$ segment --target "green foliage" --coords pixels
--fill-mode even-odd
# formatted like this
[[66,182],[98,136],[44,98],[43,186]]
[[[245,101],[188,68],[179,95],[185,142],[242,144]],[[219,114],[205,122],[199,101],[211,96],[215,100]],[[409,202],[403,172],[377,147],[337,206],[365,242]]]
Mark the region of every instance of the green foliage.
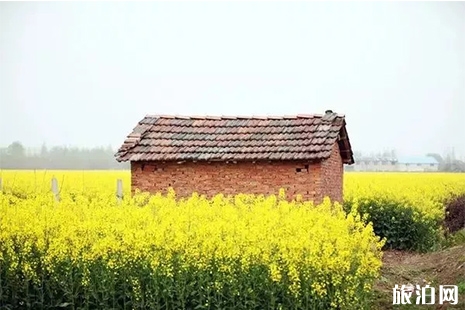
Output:
[[383,238],[387,238],[383,249],[410,250],[423,252],[431,250],[442,240],[442,236],[441,219],[430,216],[409,205],[404,202],[386,198],[369,198],[356,202],[353,200],[346,200],[344,203],[344,211],[349,212],[355,208],[367,222],[372,222],[375,234]]
[[458,288],[459,294],[461,294],[465,293],[465,280],[462,281],[458,283]]
[[443,241],[442,246],[443,248],[447,248],[460,245],[465,244],[465,229],[463,229],[461,230],[450,234],[446,234],[446,235]]

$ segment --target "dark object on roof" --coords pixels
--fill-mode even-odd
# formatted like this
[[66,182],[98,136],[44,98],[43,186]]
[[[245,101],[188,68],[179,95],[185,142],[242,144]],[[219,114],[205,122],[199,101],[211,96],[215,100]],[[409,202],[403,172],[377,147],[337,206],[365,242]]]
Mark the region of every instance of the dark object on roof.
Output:
[[323,160],[330,157],[334,143],[338,142],[343,162],[347,164],[354,164],[353,155],[346,129],[345,117],[329,110],[323,115],[304,115],[275,117],[207,116],[203,117],[189,116],[147,116],[140,121],[115,155],[118,161],[228,161],[281,160]]

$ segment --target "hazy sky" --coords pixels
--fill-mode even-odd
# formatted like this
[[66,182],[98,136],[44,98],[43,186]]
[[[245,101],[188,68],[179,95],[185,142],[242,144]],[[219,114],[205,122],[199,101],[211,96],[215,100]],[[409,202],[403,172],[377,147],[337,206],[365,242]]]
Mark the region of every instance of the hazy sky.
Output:
[[93,146],[106,145],[119,146],[138,121],[147,114],[214,115],[282,115],[323,113],[327,108],[346,115],[347,126],[353,149],[367,152],[395,148],[401,153],[421,154],[432,151],[442,152],[453,146],[458,154],[465,154],[465,2],[259,2],[113,2],[18,2],[0,2],[0,145],[5,146],[17,139],[28,146],[53,145]]

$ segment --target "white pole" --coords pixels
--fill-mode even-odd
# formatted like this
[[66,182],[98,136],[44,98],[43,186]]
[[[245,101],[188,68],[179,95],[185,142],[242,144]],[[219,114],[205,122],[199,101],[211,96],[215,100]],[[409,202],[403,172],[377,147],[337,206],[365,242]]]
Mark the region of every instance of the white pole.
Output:
[[60,200],[59,195],[59,191],[58,182],[56,178],[54,176],[51,181],[51,189],[55,196],[55,198],[58,202]]
[[119,203],[121,203],[121,202],[123,198],[123,184],[121,179],[117,179],[117,188],[116,195]]

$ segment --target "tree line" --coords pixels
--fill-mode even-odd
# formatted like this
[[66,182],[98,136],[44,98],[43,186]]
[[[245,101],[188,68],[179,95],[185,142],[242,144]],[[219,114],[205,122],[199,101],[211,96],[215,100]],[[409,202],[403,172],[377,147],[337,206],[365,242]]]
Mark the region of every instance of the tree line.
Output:
[[44,144],[39,151],[29,152],[21,142],[17,141],[12,143],[7,147],[0,148],[0,169],[26,169],[31,170],[35,169],[76,170],[108,170],[129,169],[129,163],[121,163],[117,162],[114,156],[116,150],[109,146],[105,147],[82,148],[76,147],[58,146],[48,147]]
[[[427,157],[431,157],[435,159],[438,163],[438,172],[465,172],[465,160],[462,160],[456,157],[454,150],[453,150],[448,150],[442,155],[438,153],[430,153],[426,154]],[[382,152],[374,152],[369,154],[365,154],[360,151],[354,151],[354,157],[355,161],[359,160],[368,159],[382,159],[386,161],[395,163],[398,159],[396,150],[386,150]]]
[[[114,155],[117,151],[110,146],[104,147],[84,148],[61,146],[48,147],[43,144],[40,150],[33,152],[28,152],[21,142],[17,141],[12,143],[7,147],[0,148],[0,169],[30,169],[93,170],[107,170],[130,169],[129,163],[121,163],[117,162]],[[436,153],[431,153],[426,155],[435,158],[439,164],[439,171],[450,172],[465,172],[465,161],[457,159],[452,151],[442,156]],[[354,151],[355,162],[365,157],[378,158],[383,158],[396,161],[397,157],[395,149],[387,151],[369,154],[364,154],[359,151]]]

